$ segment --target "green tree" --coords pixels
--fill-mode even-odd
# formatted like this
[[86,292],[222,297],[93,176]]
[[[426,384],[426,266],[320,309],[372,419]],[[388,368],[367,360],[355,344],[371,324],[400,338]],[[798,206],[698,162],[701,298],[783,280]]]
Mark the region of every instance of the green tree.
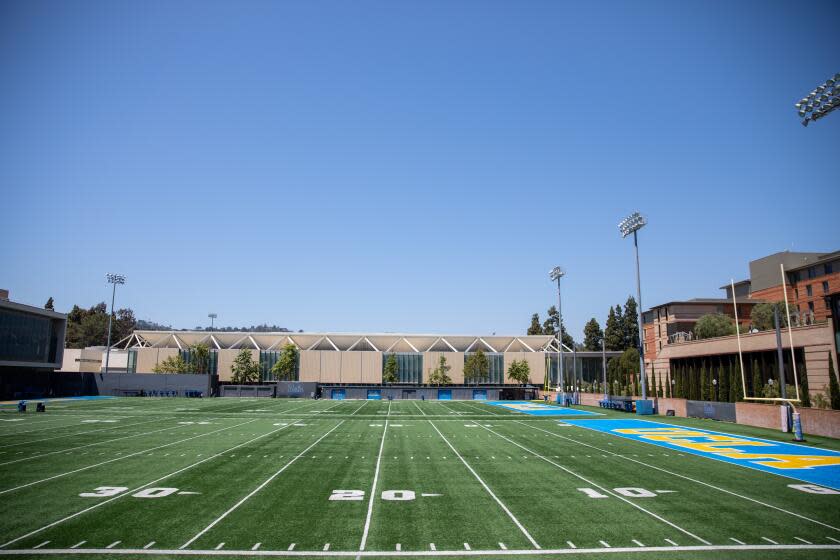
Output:
[[465,382],[478,382],[479,379],[487,377],[489,373],[489,362],[483,351],[479,348],[476,352],[469,355],[466,359],[464,365],[464,376]]
[[539,313],[534,313],[531,318],[531,323],[527,331],[527,335],[538,335],[542,334],[542,328],[540,324]]
[[609,314],[606,323],[604,334],[606,351],[621,351],[625,349],[623,344],[624,342],[622,330],[622,325],[621,308],[617,305],[616,308],[610,308]]
[[192,373],[197,373],[204,374],[209,373],[210,353],[210,348],[205,344],[199,343],[190,346],[189,358],[190,356],[189,367],[189,371]]
[[701,365],[700,372],[700,391],[699,400],[706,401],[710,400],[709,395],[710,391],[709,390],[710,385],[708,371],[705,362]]
[[153,373],[172,373],[176,374],[187,373],[189,372],[189,366],[179,353],[178,355],[171,356],[156,364],[153,368]]
[[802,406],[807,407],[811,407],[810,396],[808,386],[807,372],[803,371],[798,371],[799,375],[800,394],[801,402]]
[[622,319],[622,335],[624,348],[639,348],[638,313],[636,299],[630,295],[625,304]]
[[829,398],[831,409],[837,410],[840,409],[840,387],[835,373],[833,360],[830,352],[828,357],[829,371],[828,370],[829,377]]
[[[65,342],[67,348],[85,348],[91,346],[106,346],[108,336],[108,320],[109,316],[106,304],[102,302],[87,309],[75,305],[68,314]],[[118,309],[114,315],[114,319],[112,323],[112,342],[118,342],[131,334],[136,329],[136,322],[133,311],[129,309]]]
[[729,402],[729,375],[721,361],[718,366],[718,373],[717,377],[718,381],[717,394],[717,400],[723,402]]
[[665,392],[665,396],[668,398],[672,398],[672,381],[671,372],[669,371],[666,379]]
[[700,317],[695,324],[694,331],[696,338],[703,339],[730,335],[735,333],[735,328],[734,321],[726,315],[718,313],[713,314],[707,314]]
[[239,351],[232,364],[231,369],[232,374],[231,381],[236,384],[242,384],[256,382],[260,381],[260,367],[258,362],[254,360],[250,350],[244,348]]
[[589,351],[597,351],[601,350],[601,341],[604,335],[603,331],[595,318],[591,318],[584,327],[584,348]]
[[295,380],[299,361],[299,350],[294,344],[288,343],[282,347],[279,358],[271,368],[271,373],[274,379],[279,380]]
[[559,313],[555,306],[551,306],[547,313],[548,317],[543,324],[543,330],[542,334],[556,336],[562,327],[562,332],[561,339],[563,344],[569,348],[574,348],[575,344],[574,339],[568,333],[565,327],[565,324],[558,326],[561,323]]
[[530,380],[530,367],[527,361],[523,359],[524,360],[513,360],[508,369],[508,378],[516,383],[526,385]]
[[448,385],[452,383],[452,381],[448,373],[451,368],[447,363],[446,357],[441,353],[439,360],[438,367],[433,370],[429,377],[428,383],[435,385]]
[[383,368],[383,383],[395,383],[398,378],[397,376],[399,368],[396,356],[395,354],[390,354],[386,360],[385,364]]
[[44,307],[45,309],[50,310],[54,310],[54,301],[53,297],[49,297]]
[[762,378],[759,366],[757,359],[754,359],[752,365],[752,389],[753,397],[763,397],[762,389],[763,385]]
[[738,402],[743,400],[744,394],[744,383],[742,378],[741,371],[740,363],[736,362],[733,369],[733,377],[735,382],[733,387],[734,389],[734,393],[732,402]]
[[759,330],[770,330],[775,329],[774,312],[775,308],[779,310],[780,328],[787,327],[787,318],[784,301],[769,303],[761,303],[754,306],[750,315],[752,326]]

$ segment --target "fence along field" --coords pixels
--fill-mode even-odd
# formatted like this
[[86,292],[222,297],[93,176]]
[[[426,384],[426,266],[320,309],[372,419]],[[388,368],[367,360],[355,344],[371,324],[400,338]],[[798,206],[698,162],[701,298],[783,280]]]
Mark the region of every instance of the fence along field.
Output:
[[[598,429],[603,418],[614,428],[633,418],[624,414],[543,416],[481,402],[379,401],[315,401],[268,399],[125,399],[54,403],[45,415],[0,413],[0,491],[5,513],[0,520],[0,554],[189,555],[420,556],[601,555],[660,552],[664,557],[714,557],[731,554],[779,557],[837,557],[840,552],[840,497],[837,464],[812,467],[821,477],[821,484],[738,465]],[[679,430],[716,430],[746,441],[736,425],[682,420]],[[811,437],[816,447],[801,446],[802,453],[840,458],[838,441]],[[777,433],[748,434],[760,444]]]

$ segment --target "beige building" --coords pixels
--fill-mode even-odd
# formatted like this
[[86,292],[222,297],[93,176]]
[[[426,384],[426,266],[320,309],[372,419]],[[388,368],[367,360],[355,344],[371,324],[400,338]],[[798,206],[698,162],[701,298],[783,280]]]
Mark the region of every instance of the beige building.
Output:
[[[551,372],[551,383],[556,384],[558,355],[557,340],[549,335],[519,336],[478,336],[425,334],[390,334],[304,333],[280,332],[268,333],[186,331],[136,331],[127,339],[119,342],[119,346],[128,350],[127,365],[130,372],[149,373],[164,359],[181,354],[188,361],[191,345],[206,344],[211,350],[211,373],[216,373],[222,382],[231,380],[231,363],[242,349],[249,349],[254,360],[259,361],[264,379],[270,379],[270,370],[285,345],[291,344],[299,350],[298,380],[334,384],[381,384],[384,360],[393,353],[399,363],[398,376],[401,383],[424,384],[443,356],[450,367],[449,374],[454,384],[464,384],[464,361],[469,354],[481,349],[487,357],[490,365],[489,375],[479,383],[497,385],[509,383],[506,372],[513,360],[524,360],[530,365],[530,383],[541,386],[545,383],[547,370]],[[570,352],[564,350],[564,368],[569,376],[578,371],[600,372],[602,356],[600,352]],[[607,353],[608,358],[617,353]]]

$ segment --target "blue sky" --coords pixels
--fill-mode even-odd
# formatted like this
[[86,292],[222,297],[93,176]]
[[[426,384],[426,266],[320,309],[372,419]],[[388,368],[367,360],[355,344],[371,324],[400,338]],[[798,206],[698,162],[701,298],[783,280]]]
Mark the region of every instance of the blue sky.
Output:
[[556,263],[564,266],[564,317],[575,338],[592,315],[603,323],[608,308],[634,292],[632,242],[620,238],[616,224],[635,209],[650,220],[640,237],[644,307],[673,299],[720,295],[719,285],[748,276],[747,261],[781,250],[840,250],[840,113],[805,128],[800,125],[792,103],[840,69],[837,42],[838,2],[476,2],[118,2],[43,2],[27,0],[0,4],[0,186],[4,208],[0,228],[0,283],[18,301],[39,305],[53,295],[59,311],[108,299],[105,272],[127,274],[117,305],[132,307],[138,316],[186,329],[205,324],[210,310],[226,325],[272,323],[303,330],[486,333],[522,333],[532,312],[544,313],[557,297],[547,273]]

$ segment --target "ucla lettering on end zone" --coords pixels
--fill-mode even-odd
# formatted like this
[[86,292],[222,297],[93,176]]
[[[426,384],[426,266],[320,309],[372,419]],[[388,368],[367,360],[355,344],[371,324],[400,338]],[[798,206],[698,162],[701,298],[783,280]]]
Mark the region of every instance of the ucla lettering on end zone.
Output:
[[706,430],[635,419],[625,420],[578,420],[568,419],[567,423],[590,429],[669,448],[674,450],[719,460],[840,490],[840,452],[743,436],[738,436]]

